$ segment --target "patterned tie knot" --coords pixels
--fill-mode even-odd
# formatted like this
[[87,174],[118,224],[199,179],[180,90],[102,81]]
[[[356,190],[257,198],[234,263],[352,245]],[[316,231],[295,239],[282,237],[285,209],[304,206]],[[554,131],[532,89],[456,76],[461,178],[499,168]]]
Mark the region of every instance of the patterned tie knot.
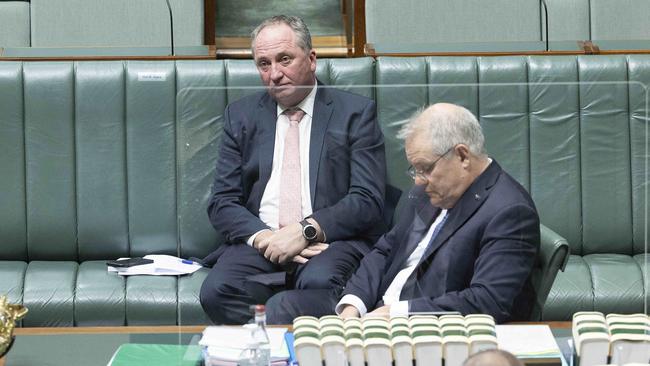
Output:
[[295,122],[300,122],[304,116],[305,112],[299,108],[290,108],[292,109],[287,109],[283,112],[288,118],[290,121]]

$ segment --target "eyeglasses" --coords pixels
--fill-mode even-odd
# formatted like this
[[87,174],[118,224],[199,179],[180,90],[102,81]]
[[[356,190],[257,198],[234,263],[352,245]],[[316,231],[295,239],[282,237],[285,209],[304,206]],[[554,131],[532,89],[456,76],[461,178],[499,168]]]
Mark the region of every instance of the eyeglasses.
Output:
[[454,149],[455,146],[453,146],[447,150],[438,158],[428,166],[423,169],[417,169],[412,165],[410,165],[406,172],[408,176],[413,179],[420,178],[424,180],[428,180],[427,175],[431,173],[435,168],[437,162],[441,159],[447,154]]

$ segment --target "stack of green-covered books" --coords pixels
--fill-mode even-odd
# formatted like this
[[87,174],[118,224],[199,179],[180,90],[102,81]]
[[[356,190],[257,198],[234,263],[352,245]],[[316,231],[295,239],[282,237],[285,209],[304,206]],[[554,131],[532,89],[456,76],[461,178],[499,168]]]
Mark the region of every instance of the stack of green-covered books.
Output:
[[294,319],[293,326],[294,343],[293,344],[295,354],[297,360],[301,366],[322,366],[323,362],[321,352],[320,327],[320,323],[317,318],[309,316],[302,316]]
[[440,317],[429,315],[415,315],[410,317],[396,317],[389,319],[378,317],[355,318],[343,320],[335,316],[326,316],[319,319],[307,316],[299,317],[294,320],[294,347],[297,361],[302,366],[319,366],[323,363],[327,366],[410,366],[414,364],[438,366],[451,366],[460,366],[469,355],[485,349],[498,348],[494,320],[489,315],[444,315]]
[[599,312],[578,312],[573,315],[572,324],[572,332],[576,355],[578,358],[578,365],[587,366],[603,365],[608,363],[609,349],[609,332],[607,323],[603,314]]
[[437,317],[433,316],[419,315],[409,317],[409,325],[413,347],[413,357],[419,365],[425,364],[433,366],[441,366],[443,357],[442,344],[442,338]]
[[395,317],[390,319],[390,339],[395,366],[412,366],[414,357],[413,344],[413,340],[409,323],[409,319],[406,317]]
[[391,338],[390,323],[387,318],[379,317],[366,317],[362,319],[362,327],[365,357],[368,366],[391,366],[392,364],[393,356],[391,346]]
[[574,314],[572,322],[572,333],[575,346],[575,354],[578,366],[589,366],[609,364],[624,364],[637,363],[646,364],[650,363],[650,318],[644,314],[632,314],[628,315],[616,314],[610,314],[606,316],[599,312],[579,312]]
[[349,365],[352,366],[365,366],[365,355],[363,345],[363,334],[361,322],[358,318],[349,318],[344,320],[344,329],[346,344],[346,353]]
[[460,315],[444,315],[439,318],[439,323],[442,337],[443,357],[445,361],[445,366],[460,366],[469,355],[487,349],[497,349],[497,340],[494,320],[490,315],[474,314],[463,317]]

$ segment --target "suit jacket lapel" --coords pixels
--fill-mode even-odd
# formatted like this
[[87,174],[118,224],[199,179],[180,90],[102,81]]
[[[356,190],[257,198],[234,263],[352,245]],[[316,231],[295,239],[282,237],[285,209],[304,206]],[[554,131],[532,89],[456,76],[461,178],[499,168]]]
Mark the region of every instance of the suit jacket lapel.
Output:
[[309,165],[310,197],[313,205],[315,201],[316,187],[317,180],[321,159],[320,159],[323,147],[324,140],[328,125],[332,114],[333,108],[332,101],[326,88],[318,81],[317,93],[314,104],[310,140]]
[[467,190],[452,209],[447,212],[449,216],[441,230],[426,250],[418,266],[427,259],[461,227],[478,209],[483,203],[488,196],[490,188],[494,185],[501,171],[500,167],[494,160],[488,167],[475,181]]
[[259,123],[258,127],[260,132],[257,140],[259,144],[258,152],[259,156],[259,174],[262,185],[262,191],[263,191],[270,177],[272,168],[274,151],[276,126],[277,120],[277,104],[272,100],[268,94],[264,94],[258,106],[259,110]]

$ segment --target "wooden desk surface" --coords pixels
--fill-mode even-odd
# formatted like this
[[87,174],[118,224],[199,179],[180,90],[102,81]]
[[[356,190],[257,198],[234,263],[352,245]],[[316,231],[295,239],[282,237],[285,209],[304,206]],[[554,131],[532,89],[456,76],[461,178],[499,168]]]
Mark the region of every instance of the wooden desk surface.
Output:
[[[137,334],[180,333],[201,333],[207,325],[192,326],[117,326],[95,327],[43,327],[21,328],[15,328],[14,335],[45,335],[68,334],[96,334],[119,333]],[[571,322],[567,321],[552,321],[550,322],[514,322],[508,324],[547,324],[553,329],[567,329],[571,328]],[[292,327],[289,325],[282,325],[277,327]]]
[[46,335],[69,334],[96,334],[119,333],[140,334],[149,333],[147,334],[170,333],[201,333],[207,325],[205,326],[108,326],[86,327],[47,327],[15,328],[14,335]]

